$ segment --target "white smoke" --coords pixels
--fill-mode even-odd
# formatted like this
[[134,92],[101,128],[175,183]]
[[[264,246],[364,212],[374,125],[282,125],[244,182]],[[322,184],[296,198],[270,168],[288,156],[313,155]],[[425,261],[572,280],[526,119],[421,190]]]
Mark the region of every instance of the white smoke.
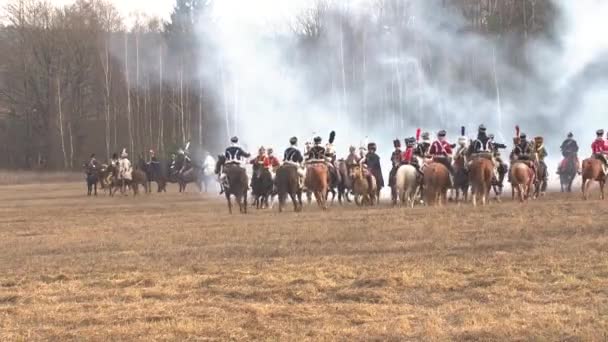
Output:
[[[327,77],[324,70],[295,65],[286,58],[295,47],[290,27],[302,12],[315,6],[315,2],[300,0],[224,0],[215,2],[215,29],[200,28],[205,41],[212,40],[219,53],[224,72],[223,78],[207,79],[217,90],[218,114],[226,120],[226,136],[239,135],[252,151],[255,146],[270,144],[281,151],[291,136],[298,136],[300,141],[309,140],[315,131],[325,139],[331,129],[337,130],[337,151],[343,156],[351,144],[358,145],[367,136],[378,143],[385,163],[392,148],[391,139],[412,136],[417,126],[432,132],[442,128],[447,128],[454,142],[463,124],[471,136],[478,124],[483,123],[508,145],[516,123],[531,136],[544,135],[554,164],[560,156],[558,147],[568,131],[573,131],[579,140],[584,155],[595,131],[603,125],[604,110],[608,107],[606,61],[608,54],[608,2],[601,0],[553,0],[559,12],[552,38],[544,37],[529,41],[526,67],[510,63],[512,43],[509,36],[498,37],[473,33],[458,12],[451,11],[434,1],[412,1],[405,8],[407,21],[389,26],[374,46],[362,47],[370,64],[376,63],[392,73],[368,73],[363,81],[366,85],[365,108],[361,108],[361,94],[346,94],[338,81],[334,92],[321,94],[311,80]],[[360,17],[370,16],[376,21],[378,14],[371,10],[376,1],[336,1],[332,2],[350,15],[355,24]],[[325,27],[329,49],[340,49],[343,36],[339,23],[330,23]],[[387,86],[404,108],[384,106]],[[365,111],[368,118],[363,123],[353,119],[350,112]],[[477,78],[471,79],[466,70],[474,71]]]

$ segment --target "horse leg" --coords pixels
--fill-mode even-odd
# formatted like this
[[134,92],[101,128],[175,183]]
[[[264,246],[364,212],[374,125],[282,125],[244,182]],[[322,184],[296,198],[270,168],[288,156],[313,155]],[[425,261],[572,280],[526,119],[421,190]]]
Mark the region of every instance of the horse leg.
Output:
[[583,199],[586,200],[588,199],[588,183],[591,181],[583,178],[582,187]]
[[245,195],[242,196],[243,206],[244,212],[242,213],[247,214],[248,210],[248,202],[246,192]]
[[227,192],[225,195],[226,197],[228,206],[229,214],[232,214],[232,204],[230,195]]
[[605,194],[604,190],[605,186],[605,180],[602,180],[599,182],[601,194],[601,200],[604,200],[605,198]]
[[97,196],[97,182],[95,182],[93,186],[94,186],[94,196]]

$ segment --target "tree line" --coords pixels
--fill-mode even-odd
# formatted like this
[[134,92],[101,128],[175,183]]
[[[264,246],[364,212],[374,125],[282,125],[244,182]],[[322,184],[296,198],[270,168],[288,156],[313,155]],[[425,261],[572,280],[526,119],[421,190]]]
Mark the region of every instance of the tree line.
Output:
[[[6,18],[0,32],[0,168],[78,169],[91,152],[104,159],[126,147],[132,156],[143,154],[152,149],[165,156],[190,140],[197,149],[218,150],[230,134],[238,113],[247,109],[237,107],[236,79],[211,41],[206,41],[199,28],[213,26],[212,0],[177,0],[169,21],[140,16],[123,17],[110,3],[100,0],[79,0],[68,6],[56,7],[43,0],[11,0],[5,9]],[[291,20],[288,31],[271,39],[288,40],[293,48],[285,52],[284,61],[293,67],[309,71],[311,89],[320,94],[331,94],[342,114],[358,120],[364,128],[373,124],[371,114],[378,113],[385,121],[422,120],[426,109],[424,103],[408,97],[404,79],[412,77],[411,72],[396,65],[381,63],[369,52],[391,47],[390,55],[400,56],[400,50],[417,51],[425,73],[435,76],[437,64],[451,57],[427,54],[431,42],[418,39],[409,26],[413,1],[383,0],[371,2],[365,14],[354,16],[342,1],[320,0]],[[443,0],[436,3],[441,11],[458,11],[467,21],[467,29],[483,35],[515,38],[516,46],[524,46],[530,37],[548,33],[555,11],[550,0]],[[494,89],[493,79],[483,72],[476,72],[474,61],[469,65],[459,65],[455,71],[482,89]],[[527,63],[525,53],[514,53],[511,61],[524,69]],[[374,74],[374,83],[365,83]]]

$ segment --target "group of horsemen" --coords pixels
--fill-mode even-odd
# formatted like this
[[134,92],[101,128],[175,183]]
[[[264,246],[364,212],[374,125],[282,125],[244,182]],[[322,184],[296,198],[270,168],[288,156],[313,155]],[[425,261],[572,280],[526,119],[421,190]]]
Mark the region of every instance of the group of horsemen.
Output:
[[[415,137],[406,138],[404,150],[400,140],[394,140],[394,150],[391,156],[392,168],[389,175],[389,186],[394,187],[396,171],[402,165],[413,165],[418,172],[421,182],[425,165],[432,161],[444,164],[449,171],[451,183],[453,187],[455,170],[453,160],[464,160],[463,167],[465,174],[475,158],[485,158],[492,161],[494,168],[494,181],[500,190],[503,185],[504,178],[508,171],[508,165],[501,156],[500,151],[508,147],[504,144],[494,142],[494,134],[488,134],[485,125],[479,125],[476,139],[470,139],[464,135],[464,128],[456,144],[448,143],[446,130],[438,131],[435,141],[431,141],[430,133],[418,130]],[[336,155],[333,145],[334,133],[332,132],[329,143],[323,146],[321,137],[315,137],[312,143],[306,142],[304,154],[298,148],[298,140],[295,136],[290,139],[290,145],[283,154],[283,164],[274,154],[272,149],[259,148],[258,155],[251,161],[255,169],[264,168],[274,171],[282,165],[292,165],[297,167],[301,180],[305,177],[304,165],[311,163],[326,163],[330,175],[337,174]],[[513,145],[509,158],[509,163],[526,163],[546,187],[548,175],[545,159],[548,155],[543,137],[537,136],[530,140],[517,128],[516,135],[513,139]],[[368,177],[374,176],[378,190],[384,186],[381,167],[376,144],[372,142],[358,149],[351,145],[348,156],[343,161],[349,169],[356,166],[361,166]],[[570,161],[575,173],[580,173],[580,164],[577,156],[579,147],[571,132],[561,145],[561,151],[564,158],[560,164],[557,173],[566,172]],[[239,146],[237,137],[232,137],[230,146],[225,151],[226,164],[240,166],[250,155]],[[597,130],[597,137],[592,146],[593,156],[603,162],[605,174],[608,174],[608,140],[604,140],[604,130]],[[228,184],[226,177],[223,173],[219,178],[223,193]]]
[[[413,165],[418,172],[421,182],[424,166],[431,161],[443,163],[450,173],[450,179],[452,186],[455,172],[453,160],[465,160],[463,165],[465,172],[473,159],[480,157],[490,159],[494,166],[495,182],[501,189],[504,176],[509,168],[501,156],[500,150],[508,148],[503,144],[495,142],[493,134],[488,134],[485,126],[480,124],[476,139],[470,139],[464,136],[464,129],[456,144],[449,144],[445,130],[438,131],[435,141],[431,141],[430,133],[417,130],[416,137],[404,138],[405,148],[404,150],[399,139],[393,140],[394,150],[391,156],[392,168],[389,175],[389,187],[395,186],[395,175],[398,168],[403,165]],[[289,140],[290,146],[284,151],[282,164],[274,154],[274,149],[261,147],[258,151],[258,155],[251,160],[254,170],[262,168],[269,170],[273,176],[280,165],[290,165],[297,168],[302,188],[305,175],[304,165],[314,163],[325,163],[331,176],[339,178],[336,162],[336,154],[333,145],[336,133],[332,132],[328,143],[323,146],[321,137],[315,137],[312,143],[306,142],[304,154],[298,148],[298,140],[295,136]],[[548,177],[547,168],[544,160],[548,156],[542,136],[529,141],[525,133],[519,133],[519,128],[513,140],[513,148],[510,154],[510,164],[521,162],[526,163],[533,171],[542,170],[538,176],[546,181]],[[380,159],[377,153],[377,145],[372,142],[358,149],[352,145],[349,149],[349,154],[343,161],[349,170],[357,166],[362,167],[369,181],[374,178],[378,189],[384,187]],[[576,172],[580,174],[580,165],[577,154],[580,148],[569,132],[567,138],[561,145],[561,150],[564,157],[558,168],[558,174],[564,172],[570,161]],[[240,146],[238,137],[232,137],[230,146],[225,149],[226,166],[241,166],[251,155]],[[187,143],[185,148],[172,155],[169,167],[169,178],[184,172],[193,166],[189,156]],[[121,155],[113,154],[110,163],[117,171],[115,176],[119,179],[131,180],[133,167],[124,148]],[[591,146],[594,157],[602,161],[604,174],[608,176],[608,139],[604,139],[605,130],[598,130],[596,139]],[[147,164],[156,172],[160,172],[160,163],[154,152],[150,150],[150,156]],[[219,177],[222,194],[230,183],[223,172]],[[87,165],[91,167],[99,167],[94,154]],[[207,152],[204,164],[215,162]]]

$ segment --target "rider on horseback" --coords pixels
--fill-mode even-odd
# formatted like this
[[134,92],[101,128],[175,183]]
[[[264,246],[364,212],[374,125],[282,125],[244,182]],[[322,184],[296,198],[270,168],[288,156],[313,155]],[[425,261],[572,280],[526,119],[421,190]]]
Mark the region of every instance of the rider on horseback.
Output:
[[[250,157],[250,154],[244,151],[238,144],[238,137],[231,137],[231,146],[227,147],[225,151],[225,159],[226,157],[225,167],[241,167],[242,160]],[[219,181],[221,188],[220,194],[224,193],[229,187],[229,182],[224,171],[220,176]]]
[[401,148],[401,144],[399,139],[394,139],[393,144],[395,149],[392,154],[391,157],[391,162],[392,166],[391,170],[389,174],[389,187],[394,187],[396,182],[395,175],[402,162],[401,155],[402,153]]
[[96,156],[95,154],[91,154],[90,158],[87,164],[87,169],[90,170],[95,170],[99,165],[98,161],[96,160]]
[[424,159],[429,157],[429,151],[431,146],[430,133],[428,132],[423,132],[421,138],[422,136],[422,142],[419,142],[416,147],[414,153],[417,156]]
[[416,155],[416,141],[415,137],[405,138],[406,149],[403,153],[401,157],[401,161],[400,165],[403,164],[408,164],[413,166],[418,172],[419,177],[423,177],[422,176],[421,166],[418,161],[419,156]]
[[357,154],[355,146],[350,146],[349,149],[349,154],[346,159],[345,162],[348,170],[349,170],[353,167],[359,165],[361,159],[359,155]]
[[597,138],[592,144],[592,149],[593,157],[603,162],[602,163],[604,175],[608,175],[608,160],[606,155],[608,154],[608,141],[604,140],[603,135],[604,137],[604,131],[605,130],[601,129],[596,132]]
[[[548,154],[544,145],[544,138],[540,136],[534,137],[533,152],[535,157],[534,160],[536,160],[543,171],[542,177],[544,182],[543,185],[545,187],[548,181],[548,176],[547,167],[545,161],[544,161]],[[546,189],[542,189],[543,192]]]
[[368,152],[362,162],[363,164],[367,166],[369,173],[375,177],[376,181],[376,185],[378,190],[382,189],[384,186],[384,182],[381,167],[380,158],[376,152],[377,151],[377,147],[376,143],[370,142],[367,148]]
[[562,154],[564,158],[560,164],[558,168],[557,174],[560,174],[568,168],[568,161],[573,160],[576,166],[575,168],[578,174],[580,171],[580,165],[579,160],[577,154],[579,150],[579,147],[577,143],[573,138],[573,133],[569,132],[567,136],[567,139],[563,141],[560,147]]
[[121,182],[121,192],[124,193],[126,182],[132,181],[132,165],[129,159],[128,160],[128,155],[124,147],[120,157],[118,178]]
[[454,169],[451,163],[452,148],[453,146],[447,141],[446,136],[447,134],[445,130],[440,130],[437,135],[437,139],[432,144],[430,148],[429,153],[432,157],[434,162],[442,163],[448,169],[450,177],[450,184],[453,184]]
[[270,169],[272,174],[276,173],[277,168],[281,165],[278,159],[274,154],[273,148],[268,148],[267,152],[267,156],[264,162],[264,167]]
[[500,149],[506,149],[507,145],[495,142],[494,139],[494,134],[488,134],[492,148],[492,152],[496,165],[496,171],[498,172],[498,176],[496,180],[498,184],[497,185],[502,193],[502,191],[504,178],[508,171],[508,166],[503,160],[501,156]]
[[326,158],[330,156],[326,152],[326,148],[321,145],[322,141],[321,137],[318,136],[314,138],[314,145],[308,150],[307,155],[306,161],[313,163],[326,163]]
[[283,159],[285,164],[289,164],[297,167],[299,178],[299,184],[302,189],[304,182],[305,173],[301,166],[304,160],[301,152],[297,147],[298,140],[296,136],[289,139],[290,147],[285,150]]

